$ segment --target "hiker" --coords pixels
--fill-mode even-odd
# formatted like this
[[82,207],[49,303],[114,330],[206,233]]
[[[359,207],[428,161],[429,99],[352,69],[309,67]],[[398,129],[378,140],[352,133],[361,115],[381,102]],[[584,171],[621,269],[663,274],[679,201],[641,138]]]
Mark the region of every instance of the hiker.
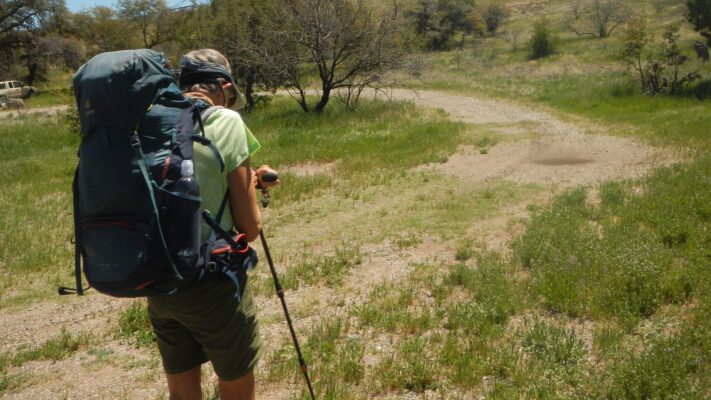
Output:
[[[239,277],[242,293],[236,297],[237,286],[226,279],[204,281],[172,296],[148,297],[149,315],[153,326],[167,380],[170,398],[184,400],[201,399],[201,365],[210,360],[219,379],[219,391],[221,400],[254,399],[255,387],[253,371],[259,357],[260,347],[256,306],[244,271]],[[261,178],[270,170],[268,166],[261,166],[254,172],[250,166],[250,156],[261,147],[237,112],[229,108],[243,108],[244,101],[234,82],[228,60],[216,50],[202,49],[187,53],[181,60],[180,87],[184,94],[196,101],[223,107],[211,113],[204,121],[204,134],[217,147],[225,162],[224,173],[214,166],[214,156],[207,147],[194,146],[194,159],[196,178],[199,184],[202,207],[214,215],[218,213],[225,192],[229,189],[229,200],[220,223],[225,230],[235,229],[246,235],[248,242],[258,238],[261,227],[261,216],[256,197],[257,183],[266,188],[279,182],[264,182]],[[203,224],[203,241],[212,230]]]

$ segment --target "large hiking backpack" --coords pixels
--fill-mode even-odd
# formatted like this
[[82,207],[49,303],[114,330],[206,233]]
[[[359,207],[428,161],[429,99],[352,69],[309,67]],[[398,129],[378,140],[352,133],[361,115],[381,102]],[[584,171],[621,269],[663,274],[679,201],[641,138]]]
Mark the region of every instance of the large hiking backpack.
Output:
[[[90,286],[103,293],[119,297],[135,297],[173,294],[211,276],[228,276],[239,287],[237,275],[256,264],[256,253],[247,244],[242,235],[232,236],[218,226],[228,199],[227,192],[215,220],[200,207],[200,198],[175,191],[176,183],[181,176],[181,165],[184,160],[192,160],[194,142],[210,147],[215,155],[215,168],[224,168],[224,163],[217,150],[204,135],[201,121],[214,109],[183,96],[161,53],[144,49],[102,53],[92,58],[78,70],[74,78],[74,92],[79,112],[82,138],[78,153],[79,161],[73,184],[77,293],[82,294],[81,266]],[[203,218],[213,229],[210,239],[200,244],[200,225]]]

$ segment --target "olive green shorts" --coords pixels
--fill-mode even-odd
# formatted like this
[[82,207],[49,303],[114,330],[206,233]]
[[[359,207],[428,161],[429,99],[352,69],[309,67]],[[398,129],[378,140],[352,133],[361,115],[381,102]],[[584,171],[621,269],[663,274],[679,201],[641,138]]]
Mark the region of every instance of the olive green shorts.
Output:
[[169,374],[185,372],[210,360],[216,373],[221,380],[228,381],[238,379],[252,370],[258,361],[260,350],[260,342],[256,315],[257,309],[245,275],[241,280],[243,291],[240,303],[235,298],[236,286],[230,281],[203,282],[185,291],[172,296],[152,297],[148,299],[149,314],[156,336],[165,372]]

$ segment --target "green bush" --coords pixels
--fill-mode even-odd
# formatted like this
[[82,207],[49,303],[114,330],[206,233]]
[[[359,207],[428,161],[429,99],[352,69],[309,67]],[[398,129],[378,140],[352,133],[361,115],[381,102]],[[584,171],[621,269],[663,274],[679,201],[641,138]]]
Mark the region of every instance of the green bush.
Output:
[[529,59],[534,60],[550,56],[554,53],[557,39],[554,34],[550,29],[547,21],[544,19],[535,23],[533,29],[533,34],[529,42]]

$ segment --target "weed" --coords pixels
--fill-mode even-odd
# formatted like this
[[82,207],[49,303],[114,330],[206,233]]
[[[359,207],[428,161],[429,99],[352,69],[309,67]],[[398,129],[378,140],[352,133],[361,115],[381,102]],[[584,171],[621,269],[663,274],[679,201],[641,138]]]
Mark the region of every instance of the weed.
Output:
[[403,340],[395,353],[387,357],[376,367],[375,375],[380,377],[376,383],[381,390],[404,389],[417,393],[421,393],[429,389],[437,389],[439,381],[438,370],[430,361],[438,346],[439,338],[422,336]]
[[49,339],[41,345],[20,347],[18,353],[12,358],[11,363],[14,366],[19,366],[29,361],[42,360],[48,360],[57,361],[65,359],[89,343],[91,339],[91,335],[84,333],[74,335],[62,328],[60,335],[54,338]]
[[527,321],[525,330],[522,334],[523,347],[528,353],[545,362],[564,366],[576,364],[585,354],[585,349],[583,344],[577,337],[573,330],[561,328],[549,323],[536,319],[531,322]]
[[283,276],[282,283],[284,288],[289,289],[298,289],[300,284],[309,285],[316,285],[322,283],[329,287],[335,287],[339,285],[350,270],[356,266],[362,264],[362,256],[358,247],[342,247],[336,248],[335,255],[319,256],[315,258],[303,257],[301,261],[292,266]]
[[475,250],[472,248],[473,242],[471,239],[465,239],[460,242],[456,249],[455,254],[455,259],[458,261],[465,261],[471,259],[475,254]]
[[401,250],[413,247],[418,245],[422,242],[422,238],[418,236],[410,234],[406,236],[397,238],[395,242],[396,247]]
[[156,340],[148,314],[146,301],[142,300],[136,300],[126,309],[119,314],[117,336],[126,338],[132,341],[137,348],[152,346]]
[[365,376],[365,368],[363,362],[364,344],[360,337],[348,334],[350,327],[348,319],[337,317],[332,319],[319,322],[305,343],[304,350],[305,357],[312,362],[311,375],[314,381],[315,389],[319,394],[319,398],[338,399],[353,399],[354,393],[349,387],[361,385]]
[[446,286],[463,288],[470,297],[466,300],[450,305],[447,311],[447,321],[446,326],[450,329],[459,329],[472,333],[488,331],[498,325],[504,324],[508,318],[524,305],[526,300],[521,294],[519,284],[512,277],[512,266],[493,253],[487,253],[477,257],[477,268],[471,268],[464,264],[455,264],[445,278],[444,282]]
[[603,325],[595,330],[593,338],[593,346],[598,354],[602,357],[607,357],[615,355],[621,350],[625,331],[612,325]]
[[436,326],[439,322],[440,315],[420,305],[423,303],[421,285],[403,284],[397,287],[393,287],[389,285],[380,285],[375,287],[370,294],[368,302],[355,308],[352,313],[359,318],[360,325],[383,329],[389,332],[422,333]]

